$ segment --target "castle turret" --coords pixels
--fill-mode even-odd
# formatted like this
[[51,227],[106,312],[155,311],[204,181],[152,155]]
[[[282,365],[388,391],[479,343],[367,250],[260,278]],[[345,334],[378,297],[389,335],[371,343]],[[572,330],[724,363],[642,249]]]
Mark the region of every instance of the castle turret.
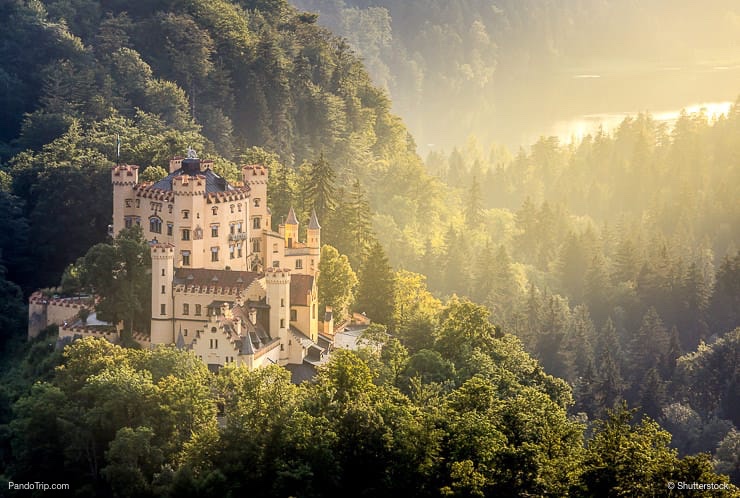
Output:
[[282,365],[287,364],[290,350],[289,337],[290,287],[290,269],[268,268],[265,275],[265,279],[267,291],[267,303],[270,307],[269,316],[269,332],[271,337],[280,339],[280,350],[279,363]]
[[174,235],[179,252],[175,264],[179,267],[212,268],[220,269],[224,267],[223,254],[217,254],[215,259],[210,256],[210,245],[206,247],[204,239],[205,234],[208,229],[207,221],[204,217],[206,212],[205,202],[206,184],[206,177],[200,174],[200,162],[196,159],[184,159],[182,163],[183,174],[172,178],[172,189],[174,196],[173,220],[174,224]]
[[150,249],[152,262],[152,303],[151,344],[169,344],[174,343],[174,306],[172,285],[174,274],[174,246],[168,243],[163,244],[152,244]]
[[284,228],[285,248],[292,248],[298,241],[299,224],[293,207],[291,207],[289,211],[288,216],[284,224]]
[[111,174],[113,189],[113,220],[112,235],[116,235],[125,227],[140,223],[140,219],[136,220],[136,214],[134,202],[134,187],[138,182],[138,166],[128,165],[120,165],[112,168]]
[[310,218],[309,223],[307,229],[307,246],[310,248],[316,248],[320,249],[320,238],[321,228],[315,210],[316,209],[312,209]]
[[242,175],[243,183],[250,188],[250,217],[249,221],[253,237],[261,237],[261,230],[271,230],[271,222],[269,210],[267,204],[267,186],[269,178],[269,172],[267,168],[261,165],[247,165],[242,167]]

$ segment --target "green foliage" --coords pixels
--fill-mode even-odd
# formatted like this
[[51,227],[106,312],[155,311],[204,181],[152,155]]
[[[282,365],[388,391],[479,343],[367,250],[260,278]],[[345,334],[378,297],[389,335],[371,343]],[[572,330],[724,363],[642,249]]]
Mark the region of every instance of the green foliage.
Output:
[[355,308],[359,313],[364,313],[375,322],[394,328],[393,317],[395,305],[393,299],[395,295],[395,276],[381,245],[375,242],[371,248],[369,254],[362,264],[358,276],[359,283],[357,291],[357,300]]
[[326,244],[322,246],[318,280],[319,298],[321,309],[331,306],[337,323],[348,315],[350,307],[354,301],[354,289],[357,284],[357,277],[352,269],[346,256],[341,254],[333,247]]
[[141,173],[139,177],[140,180],[154,183],[166,177],[168,174],[167,170],[166,170],[160,166],[150,166]]
[[[678,458],[676,450],[669,448],[670,434],[662,429],[652,420],[644,419],[634,426],[630,425],[633,413],[623,407],[611,412],[606,420],[597,423],[594,435],[588,445],[585,466],[576,495],[625,496],[645,495],[672,496],[666,483],[677,482],[728,483],[727,477],[713,474],[707,456]],[[699,494],[703,496],[732,496],[734,488],[726,491],[720,490]]]
[[101,318],[115,324],[124,321],[124,330],[130,333],[134,328],[145,331],[150,320],[151,278],[147,271],[151,266],[149,246],[140,227],[122,230],[111,243],[102,243],[92,247],[78,263],[78,269],[68,272],[80,271],[82,285],[101,297],[100,302],[95,306]]

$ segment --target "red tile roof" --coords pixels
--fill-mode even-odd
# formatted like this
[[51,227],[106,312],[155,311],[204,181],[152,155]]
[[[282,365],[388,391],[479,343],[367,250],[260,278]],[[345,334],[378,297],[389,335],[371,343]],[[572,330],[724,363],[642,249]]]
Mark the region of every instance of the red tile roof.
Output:
[[290,302],[291,306],[295,305],[300,306],[309,306],[309,295],[313,288],[314,280],[314,276],[307,275],[291,274],[290,293]]

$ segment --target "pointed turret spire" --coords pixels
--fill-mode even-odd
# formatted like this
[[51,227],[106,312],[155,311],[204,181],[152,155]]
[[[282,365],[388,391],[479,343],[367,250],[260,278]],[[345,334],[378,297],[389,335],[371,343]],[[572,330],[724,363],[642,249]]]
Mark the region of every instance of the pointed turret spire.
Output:
[[291,207],[289,211],[287,219],[285,222],[286,225],[298,225],[298,221],[294,210],[292,206]]
[[312,209],[310,218],[308,226],[308,229],[316,230],[321,229],[321,227],[319,223],[315,209]]

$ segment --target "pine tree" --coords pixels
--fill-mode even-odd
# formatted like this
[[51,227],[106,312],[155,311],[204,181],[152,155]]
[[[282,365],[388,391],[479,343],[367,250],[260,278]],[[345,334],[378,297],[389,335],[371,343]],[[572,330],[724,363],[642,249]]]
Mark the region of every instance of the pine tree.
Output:
[[372,213],[366,192],[362,188],[358,179],[355,180],[349,194],[349,199],[347,204],[346,211],[343,215],[345,221],[344,228],[349,234],[351,239],[351,245],[348,249],[347,253],[351,263],[357,266],[369,250],[370,244],[373,239],[372,224]]
[[483,207],[480,186],[477,177],[473,176],[472,183],[468,195],[466,207],[464,215],[466,223],[469,228],[476,228],[483,220]]
[[364,313],[374,322],[383,324],[393,329],[392,319],[395,306],[394,299],[395,276],[382,247],[379,242],[374,241],[366,258],[359,271],[359,283],[357,292],[356,311]]
[[322,151],[318,160],[310,163],[307,177],[301,179],[302,183],[304,187],[303,196],[307,206],[315,209],[319,220],[328,219],[336,204],[335,189],[335,173],[332,167],[326,159]]

